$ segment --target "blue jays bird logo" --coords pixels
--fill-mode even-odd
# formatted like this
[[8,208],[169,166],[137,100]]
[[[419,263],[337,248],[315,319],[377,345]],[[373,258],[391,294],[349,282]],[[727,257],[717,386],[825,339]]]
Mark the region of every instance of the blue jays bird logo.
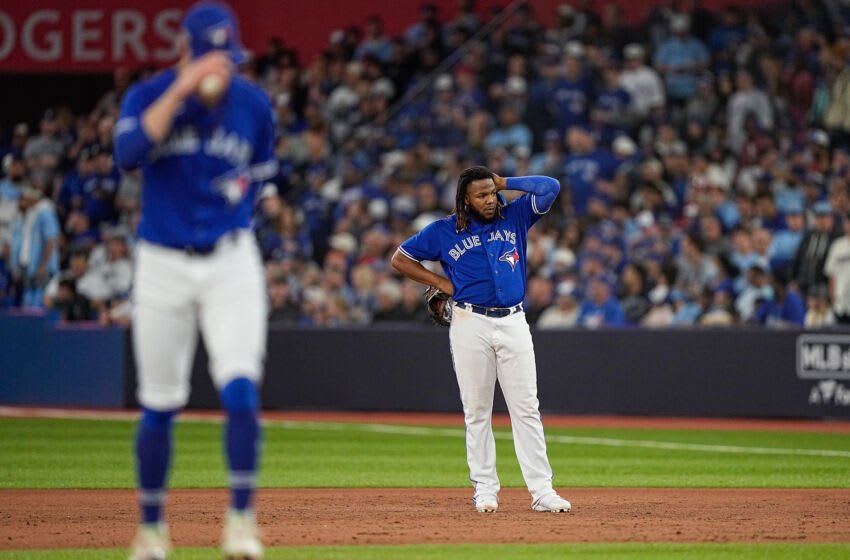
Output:
[[515,270],[516,264],[520,261],[520,256],[515,247],[502,255],[499,259],[501,261],[506,262],[511,266],[512,270]]
[[237,205],[242,201],[251,185],[251,181],[247,173],[241,173],[231,174],[214,180],[214,184],[219,193],[232,205]]

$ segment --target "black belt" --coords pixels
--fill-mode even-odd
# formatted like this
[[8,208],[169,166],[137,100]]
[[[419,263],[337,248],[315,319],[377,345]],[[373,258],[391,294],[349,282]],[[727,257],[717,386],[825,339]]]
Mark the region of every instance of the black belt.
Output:
[[213,253],[222,241],[229,242],[235,241],[238,236],[238,231],[231,231],[219,238],[215,244],[199,246],[193,245],[161,244],[161,245],[170,249],[182,251],[188,256],[208,256]]
[[521,303],[514,306],[505,308],[495,307],[486,307],[468,303],[457,303],[458,306],[471,312],[489,317],[495,317],[499,318],[523,311],[523,304]]

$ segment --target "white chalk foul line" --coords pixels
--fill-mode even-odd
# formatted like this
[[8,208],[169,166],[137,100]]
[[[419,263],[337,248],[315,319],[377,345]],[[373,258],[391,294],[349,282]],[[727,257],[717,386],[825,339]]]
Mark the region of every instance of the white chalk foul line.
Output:
[[[734,454],[775,455],[793,455],[850,458],[850,451],[818,449],[780,448],[684,443],[646,440],[557,435],[546,435],[547,443],[587,445],[614,447],[635,447],[640,448]],[[289,421],[276,422],[272,421],[268,425],[280,425],[287,428],[338,431],[354,431],[432,437],[465,437],[464,430],[448,428],[431,428],[427,427],[375,424],[322,423]],[[512,433],[496,431],[494,435],[497,439],[512,440]]]
[[[547,443],[569,444],[627,448],[638,448],[732,454],[809,456],[825,457],[850,458],[850,451],[821,449],[781,448],[689,443],[646,440],[558,435],[546,435]],[[462,438],[466,435],[463,429],[383,424],[264,420],[264,425],[294,429],[324,431],[354,431],[427,437],[441,437]],[[70,418],[96,420],[133,420],[138,418],[138,413],[126,411],[93,412],[43,408],[24,411],[13,407],[0,406],[0,417],[26,417]],[[188,412],[180,415],[184,421],[207,423],[221,423],[221,417],[212,416]],[[497,439],[512,440],[512,433],[497,431],[493,434]]]

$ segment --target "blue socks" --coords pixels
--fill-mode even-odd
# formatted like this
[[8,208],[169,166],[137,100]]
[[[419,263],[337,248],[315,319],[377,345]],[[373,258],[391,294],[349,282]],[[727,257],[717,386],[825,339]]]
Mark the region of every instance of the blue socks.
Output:
[[236,378],[225,386],[221,393],[221,400],[228,417],[224,434],[226,454],[230,470],[229,481],[231,492],[231,508],[237,511],[243,511],[251,508],[257,480],[256,472],[258,459],[260,430],[258,414],[259,410],[259,395],[255,383],[246,378]]
[[[259,450],[260,427],[259,422],[259,394],[255,383],[246,378],[237,378],[227,384],[221,392],[221,400],[227,414],[224,441],[229,468],[229,483],[231,490],[231,509],[238,511],[251,509],[257,478],[256,474]],[[136,435],[135,448],[142,524],[155,524],[162,521],[162,512],[166,494],[166,479],[169,471],[172,449],[172,427],[177,411],[158,412],[144,407]]]
[[165,499],[165,484],[170,462],[171,452],[171,436],[173,419],[177,411],[158,412],[143,407],[142,417],[136,434],[135,447],[137,470],[137,477],[139,488],[139,500],[142,517],[142,523],[153,524],[161,521],[162,509]]

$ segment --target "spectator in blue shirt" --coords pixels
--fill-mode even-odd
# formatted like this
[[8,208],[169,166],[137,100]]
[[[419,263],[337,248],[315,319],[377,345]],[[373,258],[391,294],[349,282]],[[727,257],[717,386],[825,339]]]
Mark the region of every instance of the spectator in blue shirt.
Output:
[[595,128],[600,134],[600,141],[604,144],[610,144],[617,136],[628,132],[631,124],[631,110],[632,100],[631,96],[620,84],[620,71],[616,64],[612,62],[604,69],[604,86],[598,93],[591,112],[591,120]]
[[769,251],[770,265],[772,270],[785,269],[793,258],[806,230],[806,218],[801,204],[797,203],[787,207],[785,215],[785,226],[775,231],[773,237]]
[[589,284],[588,294],[581,304],[579,313],[578,324],[586,328],[613,327],[625,326],[626,322],[623,310],[619,302],[612,294],[612,289],[609,283],[602,278],[594,277]]
[[366,25],[366,36],[358,47],[355,54],[356,58],[361,60],[367,57],[372,57],[383,63],[388,61],[392,51],[392,47],[390,39],[384,34],[383,27],[383,21],[379,16],[373,15],[368,18]]
[[584,47],[579,43],[570,43],[566,48],[566,53],[564,57],[564,76],[550,92],[548,101],[549,111],[555,126],[562,132],[573,126],[587,126],[591,101],[593,97],[593,87],[583,68]]
[[678,14],[671,17],[670,26],[673,35],[661,43],[654,57],[654,66],[664,77],[666,87],[669,100],[682,105],[696,92],[699,77],[706,68],[709,61],[709,52],[700,40],[690,35],[690,22],[687,16]]
[[21,212],[13,225],[11,259],[12,271],[16,281],[21,287],[21,305],[25,307],[42,307],[45,288],[50,279],[59,269],[58,251],[60,231],[58,220],[52,201],[44,196],[43,192],[31,186],[25,186],[22,190],[20,202]]
[[489,133],[485,139],[485,147],[487,150],[500,149],[511,150],[517,147],[523,147],[530,150],[532,143],[532,135],[530,129],[525,124],[520,121],[520,115],[516,107],[511,104],[504,104],[499,111],[499,125]]
[[573,208],[576,215],[582,216],[586,214],[588,200],[596,190],[606,191],[605,186],[599,183],[612,181],[619,163],[609,151],[602,149],[597,149],[595,140],[592,135],[587,129],[579,127],[573,127],[568,130],[567,138],[570,154],[566,159],[564,170],[564,178],[570,191]]
[[793,288],[788,286],[785,280],[785,273],[775,273],[771,280],[773,292],[773,297],[758,301],[754,318],[755,322],[774,328],[795,327],[803,327],[806,313],[806,306],[802,296]]

